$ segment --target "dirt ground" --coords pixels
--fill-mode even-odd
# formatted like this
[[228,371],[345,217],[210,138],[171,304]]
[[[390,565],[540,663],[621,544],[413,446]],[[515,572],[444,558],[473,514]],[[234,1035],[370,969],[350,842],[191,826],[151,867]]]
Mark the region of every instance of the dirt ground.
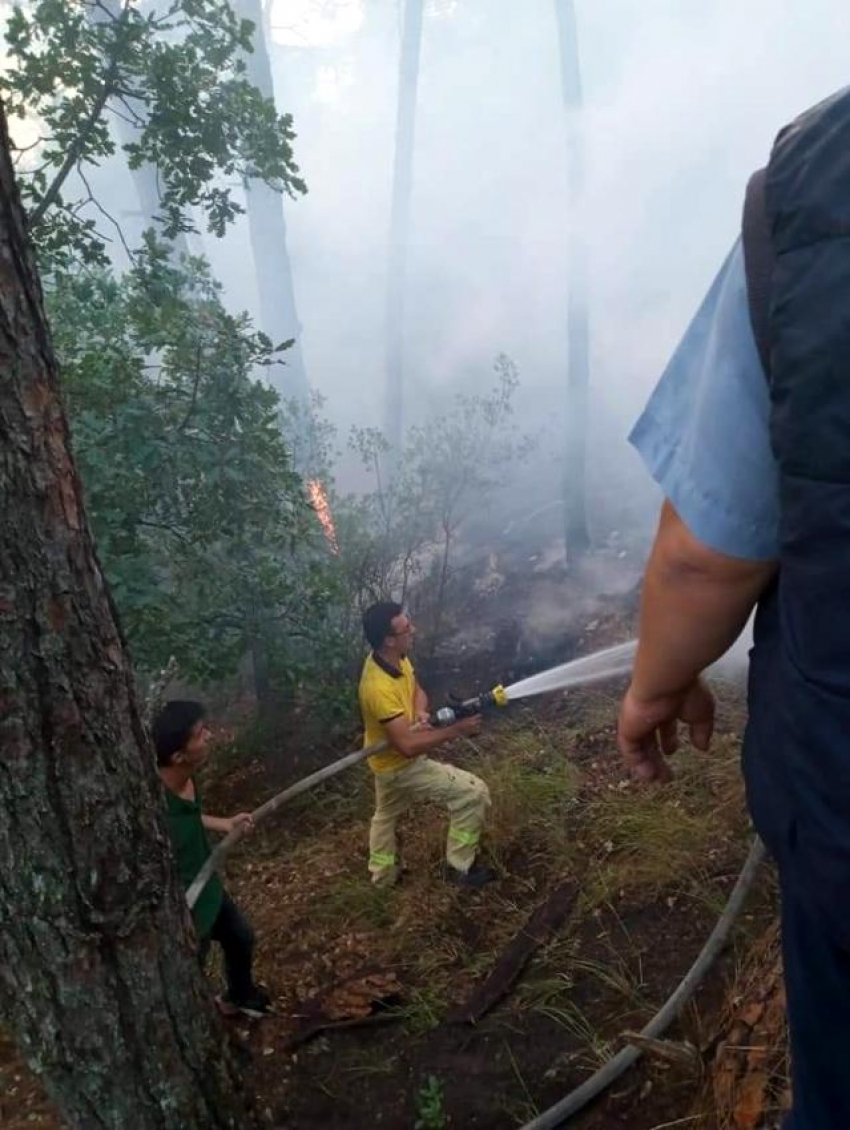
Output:
[[[499,1130],[519,1127],[581,1082],[622,1045],[621,1033],[640,1028],[672,991],[695,957],[737,875],[749,838],[737,783],[736,706],[727,704],[719,746],[710,760],[684,753],[675,784],[651,797],[625,782],[613,752],[613,694],[597,690],[495,723],[474,748],[454,750],[456,760],[488,778],[495,797],[488,852],[502,877],[486,892],[458,891],[440,879],[443,814],[423,808],[410,816],[404,829],[405,882],[387,893],[372,890],[363,865],[371,794],[364,770],[282,814],[232,861],[227,883],[251,919],[259,936],[258,973],[275,997],[276,1017],[249,1025],[233,1024],[233,1034],[253,1051],[252,1084],[269,1125],[293,1127],[405,1128],[476,1127]],[[772,916],[772,894],[767,874],[763,889],[747,910],[731,948],[670,1036],[698,1048],[694,1061],[676,1065],[650,1056],[575,1126],[651,1130],[672,1124],[707,1128],[720,1126],[707,1085],[708,1050],[747,953]],[[565,926],[537,950],[512,990],[476,1025],[448,1023],[448,1018],[495,965],[506,945],[555,885],[574,883],[577,897]],[[0,1046],[0,1124],[7,1128],[57,1126],[36,1085],[5,1043]],[[249,764],[221,779],[206,793],[211,811],[249,807],[264,795],[262,774]],[[315,1017],[351,1025],[304,1036]],[[376,997],[390,1006],[374,1017]]]
[[[751,841],[737,766],[743,710],[738,688],[722,686],[716,745],[710,757],[682,750],[673,785],[641,790],[626,780],[615,752],[614,723],[621,683],[521,703],[490,721],[479,739],[455,745],[446,756],[487,779],[494,799],[485,848],[500,880],[482,892],[447,886],[441,873],[445,815],[427,806],[413,810],[403,822],[404,881],[391,891],[374,891],[364,870],[372,789],[368,771],[359,767],[284,809],[239,848],[228,867],[227,885],[250,918],[258,935],[258,975],[274,995],[275,1015],[258,1023],[228,1022],[234,1038],[251,1049],[250,1082],[267,1125],[295,1130],[444,1130],[452,1127],[515,1130],[577,1086],[624,1045],[623,1033],[641,1029],[692,964],[733,885]],[[763,1116],[784,1101],[781,1052],[741,1066],[757,1037],[763,1047],[781,1044],[781,1003],[776,1005],[775,951],[763,950],[776,905],[772,877],[767,867],[723,957],[669,1035],[674,1056],[648,1055],[572,1126],[599,1129],[755,1130]],[[536,636],[520,635],[508,658],[509,620],[478,644],[471,632],[424,667],[436,697],[451,687],[467,694],[559,659],[544,610]],[[204,796],[208,810],[223,814],[256,806],[279,785],[337,754],[302,750],[298,758],[270,760],[262,750],[240,751],[238,744],[209,773]],[[567,916],[537,947],[515,981],[476,1024],[457,1022],[457,1016],[535,912],[559,888],[566,890]],[[623,582],[615,598],[593,594],[571,619],[567,647],[581,653],[629,638],[634,626],[635,596]],[[0,1125],[6,1130],[61,1126],[7,1040],[0,1039]],[[504,599],[510,576],[492,592],[478,589],[470,608],[491,625],[487,602]],[[511,600],[549,608],[539,591],[521,590]],[[768,1080],[760,1091],[746,1081],[758,1070]],[[763,1005],[747,1011],[747,991]]]

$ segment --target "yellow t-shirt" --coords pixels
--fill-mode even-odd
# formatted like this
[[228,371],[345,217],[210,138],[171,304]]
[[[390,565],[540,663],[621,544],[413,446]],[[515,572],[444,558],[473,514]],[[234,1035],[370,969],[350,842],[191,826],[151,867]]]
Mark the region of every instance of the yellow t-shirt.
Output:
[[[413,666],[407,658],[402,660],[397,675],[385,667],[371,654],[365,661],[359,685],[359,699],[364,725],[364,748],[386,738],[384,723],[400,716],[406,717],[412,724],[415,720],[415,696],[416,680]],[[410,760],[392,748],[368,758],[369,767],[376,773],[392,771],[408,764]]]

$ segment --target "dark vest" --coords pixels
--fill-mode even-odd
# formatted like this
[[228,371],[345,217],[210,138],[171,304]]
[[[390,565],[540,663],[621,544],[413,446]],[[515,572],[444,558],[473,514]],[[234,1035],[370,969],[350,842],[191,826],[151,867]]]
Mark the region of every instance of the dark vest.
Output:
[[[743,751],[749,802],[756,827],[777,858],[786,882],[793,883],[842,939],[850,943],[850,87],[807,112],[779,134],[768,166],[755,186],[762,190],[767,252],[759,249],[745,218],[745,252],[754,330],[767,366],[771,393],[771,440],[780,478],[780,553],[778,578],[758,607],[749,684],[750,718]],[[769,259],[769,285],[760,289],[756,279]]]

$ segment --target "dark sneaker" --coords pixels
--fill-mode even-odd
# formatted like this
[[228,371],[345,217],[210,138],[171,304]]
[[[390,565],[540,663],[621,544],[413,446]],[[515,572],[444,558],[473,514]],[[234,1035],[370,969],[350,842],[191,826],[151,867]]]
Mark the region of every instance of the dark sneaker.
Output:
[[446,868],[446,879],[453,884],[475,889],[480,889],[497,879],[497,873],[491,868],[476,861],[467,872],[461,872],[451,867]]
[[243,998],[235,998],[228,992],[216,998],[216,1003],[224,1016],[233,1016],[240,1013],[251,1018],[260,1018],[273,1014],[273,1009],[270,995],[266,990],[260,987],[255,987],[252,993]]

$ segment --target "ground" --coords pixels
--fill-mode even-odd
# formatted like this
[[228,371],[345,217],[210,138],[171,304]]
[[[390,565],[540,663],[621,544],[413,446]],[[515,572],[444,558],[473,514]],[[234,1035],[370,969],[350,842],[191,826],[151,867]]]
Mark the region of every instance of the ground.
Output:
[[[228,885],[253,922],[259,937],[259,973],[276,997],[275,1018],[233,1030],[253,1051],[252,1081],[271,1126],[359,1128],[518,1127],[569,1091],[617,1049],[622,1031],[639,1029],[672,991],[697,953],[736,877],[749,841],[737,772],[739,712],[734,696],[724,704],[718,748],[708,758],[684,751],[672,787],[644,792],[626,782],[613,751],[613,691],[607,688],[544,701],[494,722],[480,739],[452,750],[452,758],[486,777],[495,796],[487,848],[502,878],[486,892],[470,893],[447,886],[438,875],[444,824],[441,812],[419,809],[404,826],[405,883],[386,893],[371,889],[363,864],[371,797],[368,776],[360,769],[282,813],[239,852],[229,869]],[[688,1067],[654,1059],[628,1074],[579,1126],[648,1130],[673,1123],[704,1128],[720,1126],[705,1079],[706,1062],[700,1056]],[[461,1005],[539,903],[563,880],[575,885],[576,901],[562,930],[538,950],[511,993],[475,1026],[445,1022],[452,1008]],[[707,1049],[749,946],[762,932],[772,912],[768,873],[763,889],[749,907],[729,951],[671,1037]],[[387,995],[396,1006],[372,1026],[332,1030],[291,1046],[311,1012],[311,999],[352,976],[360,984],[371,973],[373,996]],[[33,1083],[4,1046],[0,1053],[3,1127],[56,1126]],[[218,812],[250,807],[266,795],[261,766],[247,763],[208,786],[207,803]],[[365,1011],[349,985],[324,1011],[342,1018]]]
[[[403,825],[404,882],[390,891],[373,890],[364,867],[372,791],[368,771],[360,766],[282,810],[238,849],[228,867],[227,884],[252,921],[258,936],[258,971],[275,998],[275,1017],[251,1024],[229,1022],[233,1037],[252,1051],[250,1077],[260,1110],[270,1126],[330,1130],[442,1130],[453,1127],[514,1130],[569,1092],[623,1045],[623,1032],[639,1030],[672,992],[697,955],[734,883],[751,841],[737,765],[743,716],[740,687],[721,684],[718,736],[711,756],[680,752],[673,785],[640,789],[626,780],[615,752],[614,721],[621,683],[521,702],[489,720],[480,738],[455,744],[445,755],[487,779],[493,798],[486,848],[500,881],[481,893],[458,890],[441,879],[444,813],[423,807],[410,812]],[[779,969],[770,933],[776,902],[770,870],[765,868],[728,949],[669,1035],[675,1057],[649,1055],[572,1125],[601,1130],[657,1130],[675,1125],[704,1130],[752,1130],[784,1099]],[[279,736],[273,749],[229,742],[204,784],[207,810],[223,813],[255,807],[278,785],[337,755],[326,751],[280,757],[297,743]],[[564,921],[542,941],[512,987],[474,1024],[456,1021],[465,1004],[533,914],[557,890],[563,895]],[[492,639],[466,649],[462,662],[426,664],[437,696],[451,686],[467,694],[540,665],[550,642],[525,635],[497,671]],[[7,1130],[59,1127],[41,1092],[7,1043],[0,1042],[0,1124]],[[569,647],[579,653],[628,639],[634,628],[634,593],[606,600],[596,594],[571,621]],[[510,577],[493,591],[480,590],[470,607],[488,624],[487,600],[503,599]]]

